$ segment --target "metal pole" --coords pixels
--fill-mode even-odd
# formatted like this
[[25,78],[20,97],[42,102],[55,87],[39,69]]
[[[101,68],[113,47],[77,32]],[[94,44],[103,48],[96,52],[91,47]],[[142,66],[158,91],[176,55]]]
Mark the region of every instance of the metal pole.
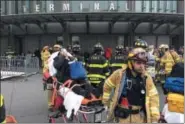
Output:
[[29,80],[27,78],[27,61],[25,57],[24,62],[24,69],[25,77],[24,81],[25,81]]

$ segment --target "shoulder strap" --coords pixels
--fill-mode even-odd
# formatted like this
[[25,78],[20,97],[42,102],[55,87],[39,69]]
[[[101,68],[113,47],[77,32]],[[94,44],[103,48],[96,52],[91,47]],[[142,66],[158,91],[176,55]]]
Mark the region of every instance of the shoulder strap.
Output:
[[120,98],[125,84],[126,78],[126,69],[123,73],[122,79],[121,82],[120,87],[118,91],[118,101]]

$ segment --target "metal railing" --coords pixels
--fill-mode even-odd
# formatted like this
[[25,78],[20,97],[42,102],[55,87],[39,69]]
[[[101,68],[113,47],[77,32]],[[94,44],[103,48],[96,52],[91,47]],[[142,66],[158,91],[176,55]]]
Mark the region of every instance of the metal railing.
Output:
[[1,79],[4,79],[12,77],[21,76],[23,76],[27,81],[27,78],[29,75],[36,74],[39,72],[39,59],[37,57],[17,56],[9,58],[5,56],[1,56],[0,59],[1,75]]

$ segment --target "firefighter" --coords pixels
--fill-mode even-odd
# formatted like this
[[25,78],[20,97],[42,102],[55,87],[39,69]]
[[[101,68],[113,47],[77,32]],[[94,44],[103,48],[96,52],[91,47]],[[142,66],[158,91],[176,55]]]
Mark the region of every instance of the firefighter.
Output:
[[[108,112],[108,120],[106,121],[111,121],[113,120],[120,123],[157,123],[159,119],[160,115],[159,110],[159,96],[156,88],[154,84],[151,76],[146,72],[145,68],[147,61],[147,54],[145,50],[141,48],[135,48],[129,53],[128,57],[128,61],[126,65],[125,63],[122,68],[117,70],[105,81],[103,91],[103,100],[102,100],[105,106],[109,109]],[[114,91],[112,95],[111,91]]]
[[50,57],[49,46],[45,46],[44,48],[43,46],[43,49],[41,53],[41,57],[43,65],[43,73],[48,70],[48,61],[47,61],[49,58]]
[[[52,103],[53,88],[52,86],[53,86],[51,83],[51,82],[47,84],[47,88],[48,100],[48,110],[51,111],[52,111],[53,104]],[[56,44],[55,44],[52,49],[53,52],[52,53],[48,60],[49,61],[51,61],[50,58],[54,59],[53,58],[52,56],[56,56],[53,54],[58,54],[59,50],[60,52],[62,47],[60,46],[62,45]],[[48,70],[49,72],[49,68],[48,66]]]
[[160,68],[160,60],[161,58],[164,54],[163,50],[162,50],[165,45],[166,44],[161,44],[159,47],[157,52],[155,52],[155,59],[156,63],[155,68],[156,72],[155,81],[156,83],[160,83],[161,79]]
[[165,75],[171,74],[170,73],[171,71],[173,66],[175,63],[175,62],[171,54],[170,55],[169,46],[168,45],[164,45],[162,49],[162,50],[164,53],[165,54],[161,57],[160,62],[161,69],[162,68],[164,68]]
[[81,53],[81,46],[78,44],[74,44],[72,47],[72,55],[77,58],[77,60],[83,63],[83,65],[85,65],[84,58],[82,54]]
[[124,49],[123,45],[118,45],[117,47],[116,45],[115,52],[115,56],[112,57],[110,61],[110,69],[111,73],[120,68],[122,68],[123,64],[125,64],[127,60],[127,58],[126,54],[123,54],[124,50]]
[[102,90],[104,81],[109,74],[108,63],[105,57],[102,55],[103,47],[100,43],[97,43],[94,47],[93,53],[94,52],[92,56],[91,55],[87,63],[87,74],[88,74],[87,76],[89,80],[94,87],[99,88],[100,95],[101,93],[102,95]]
[[155,58],[153,54],[153,51],[154,47],[152,46],[148,46],[147,42],[146,41],[141,39],[137,39],[135,42],[135,48],[141,48],[145,49],[147,53],[147,57],[148,61],[146,67],[147,72],[151,75],[154,80],[155,78],[156,73],[155,68]]
[[165,89],[163,88],[165,81],[166,77],[169,76],[170,72],[171,73],[173,65],[174,67],[175,62],[171,54],[170,55],[169,46],[167,45],[163,45],[162,49],[163,55],[160,60],[160,73],[161,71],[160,75],[160,79],[162,87],[164,91],[165,94]]
[[0,96],[0,123],[6,123],[6,113],[5,109],[4,98],[2,94]]
[[174,48],[174,46],[170,46],[170,54],[172,55],[173,59],[175,62],[176,63],[180,62],[180,60],[181,62],[180,57],[177,53]]

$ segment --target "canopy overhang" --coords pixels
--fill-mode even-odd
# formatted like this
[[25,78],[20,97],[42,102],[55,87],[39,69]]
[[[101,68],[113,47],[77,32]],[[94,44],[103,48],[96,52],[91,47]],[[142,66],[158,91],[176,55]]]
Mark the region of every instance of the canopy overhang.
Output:
[[[112,29],[112,28],[116,22],[129,22],[131,25],[131,30],[135,31],[139,24],[144,23],[142,22],[147,22],[151,24],[151,32],[155,31],[157,29],[162,25],[164,24],[168,24],[167,29],[171,25],[176,25],[169,33],[184,25],[184,14],[177,14],[157,13],[131,13],[125,12],[127,13],[119,12],[104,12],[102,13],[49,13],[29,14],[9,15],[1,15],[1,28],[3,28],[5,24],[6,25],[14,25],[18,27],[23,31],[26,31],[27,27],[27,25],[32,24],[36,24],[43,32],[47,32],[47,23],[51,23],[55,22],[60,23],[63,28],[64,31],[66,31],[66,23],[69,22],[86,22],[86,33],[89,33],[89,22],[107,22],[109,23],[108,27],[109,31],[110,34]],[[22,24],[25,24],[24,28],[21,27]],[[153,27],[153,24],[157,24],[157,26]],[[45,25],[40,25],[43,24]]]

